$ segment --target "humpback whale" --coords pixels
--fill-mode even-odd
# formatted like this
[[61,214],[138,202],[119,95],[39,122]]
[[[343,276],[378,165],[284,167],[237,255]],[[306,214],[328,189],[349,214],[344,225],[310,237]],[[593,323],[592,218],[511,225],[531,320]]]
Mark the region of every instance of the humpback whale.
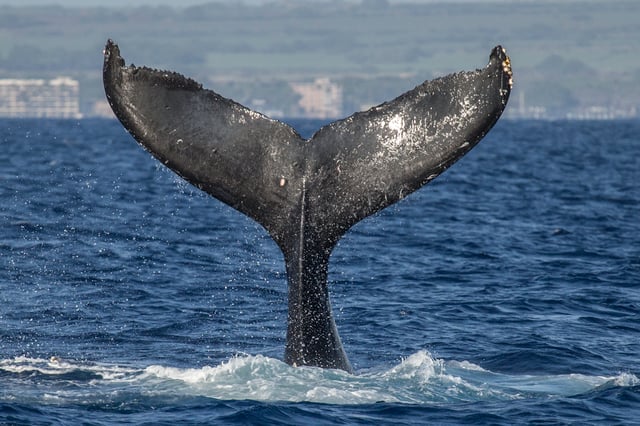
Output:
[[500,45],[492,49],[487,67],[473,71],[456,73],[425,82],[393,100],[322,127],[307,141],[287,124],[267,117],[205,88],[195,81],[174,72],[126,65],[116,44],[109,39],[104,52],[103,81],[107,99],[116,116],[135,140],[166,166],[195,186],[260,223],[281,249],[285,260],[288,285],[288,317],[284,362],[294,366],[304,365],[353,371],[339,337],[331,311],[327,282],[329,258],[336,243],[354,224],[403,198],[431,181],[476,145],[494,125],[505,108],[513,84],[509,57]]

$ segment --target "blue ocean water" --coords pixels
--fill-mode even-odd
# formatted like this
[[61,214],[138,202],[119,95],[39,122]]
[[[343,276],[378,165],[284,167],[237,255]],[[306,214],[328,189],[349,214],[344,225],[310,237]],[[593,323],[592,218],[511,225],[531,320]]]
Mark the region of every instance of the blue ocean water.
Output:
[[[282,362],[286,327],[286,280],[281,253],[259,225],[180,180],[143,151],[116,121],[1,120],[0,145],[0,424],[454,424],[639,424],[640,415],[640,121],[589,122],[500,121],[480,145],[427,187],[351,229],[333,254],[330,272],[332,305],[341,337],[357,374],[311,368],[292,368]],[[309,135],[322,124],[314,121],[291,122],[302,134]]]

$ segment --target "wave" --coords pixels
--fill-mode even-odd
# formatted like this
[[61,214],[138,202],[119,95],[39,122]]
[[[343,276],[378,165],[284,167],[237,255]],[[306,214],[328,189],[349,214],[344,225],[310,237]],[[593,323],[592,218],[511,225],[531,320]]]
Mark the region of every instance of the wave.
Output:
[[45,359],[22,357],[0,360],[0,381],[4,388],[0,396],[0,401],[7,403],[76,404],[116,403],[126,400],[152,398],[186,399],[200,397],[222,400],[250,400],[266,402],[308,402],[346,405],[382,402],[410,404],[440,404],[482,401],[498,401],[576,396],[610,388],[639,386],[640,378],[625,372],[614,376],[593,376],[578,374],[554,375],[508,375],[491,372],[467,361],[446,361],[435,358],[427,351],[419,351],[392,368],[381,371],[365,371],[355,376],[342,371],[307,367],[294,368],[278,360],[260,355],[237,356],[219,365],[199,368],[180,368],[158,365],[141,368],[79,362],[55,358]]

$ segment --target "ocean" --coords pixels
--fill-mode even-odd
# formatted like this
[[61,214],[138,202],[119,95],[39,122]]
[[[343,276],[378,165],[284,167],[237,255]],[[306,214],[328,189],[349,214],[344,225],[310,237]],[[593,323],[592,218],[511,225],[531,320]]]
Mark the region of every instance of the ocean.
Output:
[[[550,121],[502,120],[476,148],[431,184],[351,229],[333,253],[330,266],[330,291],[337,327],[356,374],[308,367],[294,368],[282,363],[286,331],[287,287],[282,255],[261,226],[184,182],[145,153],[115,120],[3,120],[0,124],[0,424],[22,425],[205,424],[640,424],[640,121]],[[290,123],[307,137],[323,123],[293,119]]]

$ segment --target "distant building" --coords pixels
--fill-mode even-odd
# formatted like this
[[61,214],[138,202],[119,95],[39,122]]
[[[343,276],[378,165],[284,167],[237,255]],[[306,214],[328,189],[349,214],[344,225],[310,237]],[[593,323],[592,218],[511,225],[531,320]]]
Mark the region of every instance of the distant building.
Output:
[[592,107],[581,108],[567,114],[567,119],[582,120],[602,120],[625,119],[637,118],[637,112],[635,106],[627,108],[617,108],[609,106],[590,106]]
[[547,110],[544,106],[536,105],[527,105],[525,98],[525,91],[521,89],[517,90],[518,95],[517,104],[513,104],[513,100],[511,106],[506,108],[505,113],[505,118],[524,119],[549,119],[550,116]]
[[312,83],[291,83],[290,85],[294,92],[301,96],[298,106],[301,111],[301,115],[312,118],[319,118],[324,119],[340,117],[342,113],[342,88],[338,83],[333,83],[327,78],[318,78]]
[[31,118],[81,118],[79,103],[79,82],[64,76],[52,80],[36,79],[0,79],[0,117]]

